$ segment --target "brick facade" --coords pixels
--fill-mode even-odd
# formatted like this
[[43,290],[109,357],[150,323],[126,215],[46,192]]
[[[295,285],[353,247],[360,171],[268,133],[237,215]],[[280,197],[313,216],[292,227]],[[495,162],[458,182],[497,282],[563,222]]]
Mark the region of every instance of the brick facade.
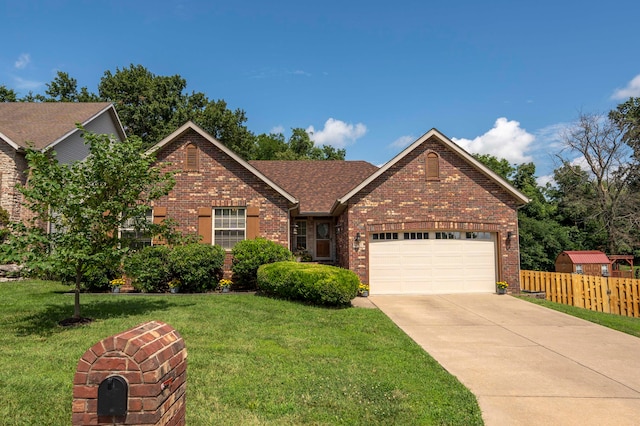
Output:
[[22,203],[23,198],[21,193],[15,187],[16,184],[26,184],[26,176],[27,165],[23,154],[18,152],[6,143],[0,142],[0,206],[8,212],[11,221],[25,221],[33,216],[27,209],[23,208]]
[[[154,202],[154,207],[167,207],[166,217],[177,221],[181,232],[188,234],[199,234],[198,223],[198,212],[200,208],[227,207],[254,207],[258,209],[259,226],[258,235],[289,248],[289,205],[286,199],[245,167],[193,130],[189,130],[163,146],[156,157],[159,164],[165,163],[163,170],[176,172],[175,177],[176,185],[168,195]],[[187,171],[186,162],[188,145],[197,147],[198,169]]]
[[[170,426],[184,425],[186,412],[186,386],[187,352],[183,339],[177,331],[167,324],[156,321],[150,321],[134,328],[104,339],[88,349],[78,362],[73,389],[72,422],[74,426],[108,424]],[[100,384],[106,379],[115,376],[123,378],[129,387],[126,396],[126,412],[124,416],[98,416]]]
[[[282,177],[288,169],[298,173],[304,162],[279,163],[276,171],[262,165],[266,175],[258,176],[250,165],[224,151],[219,143],[195,126],[187,126],[161,143],[157,162],[170,162],[166,170],[175,171],[176,186],[168,196],[155,202],[155,206],[177,221],[182,232],[202,235],[198,212],[220,206],[249,208],[259,211],[259,235],[287,247],[296,247],[296,235],[291,232],[291,226],[297,220],[306,221],[307,250],[317,261],[334,263],[357,273],[363,282],[369,283],[369,236],[374,232],[407,230],[490,232],[496,245],[496,280],[508,280],[511,292],[519,292],[519,261],[517,207],[527,201],[526,197],[499,180],[488,170],[436,131],[430,138],[417,141],[387,166],[360,182],[346,200],[342,199],[329,211],[314,211],[312,215],[300,214],[298,206],[280,192],[284,188],[268,183],[271,175],[280,179],[293,197],[308,197],[315,184],[319,187],[326,178],[318,168],[321,164],[313,163],[315,173],[300,187]],[[316,247],[315,227],[318,222],[329,222],[331,237],[329,257],[319,256],[320,246]],[[231,267],[231,257],[227,255],[225,270]],[[353,243],[359,233],[360,241],[356,250]],[[198,159],[193,157],[193,147],[197,147]]]
[[[338,220],[338,224],[349,230],[337,236],[339,264],[357,272],[363,282],[369,282],[367,237],[369,233],[392,230],[433,230],[484,231],[498,233],[498,278],[509,282],[511,292],[519,292],[519,262],[517,207],[516,199],[497,184],[440,142],[438,138],[432,137],[414,149],[388,170],[350,199],[347,209]],[[430,151],[439,155],[440,180],[429,180],[426,176],[426,156]],[[353,242],[358,232],[363,240],[360,250],[353,250]],[[508,232],[512,232],[511,240],[507,239]]]

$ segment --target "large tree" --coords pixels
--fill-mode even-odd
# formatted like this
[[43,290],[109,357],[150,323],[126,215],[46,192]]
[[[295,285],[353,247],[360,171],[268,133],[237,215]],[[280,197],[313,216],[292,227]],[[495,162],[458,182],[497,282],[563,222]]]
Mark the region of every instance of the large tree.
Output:
[[633,190],[634,168],[630,160],[633,153],[629,145],[623,140],[624,130],[612,119],[596,114],[581,114],[578,120],[566,133],[563,138],[564,150],[559,156],[564,166],[555,174],[562,186],[562,201],[566,208],[584,212],[583,221],[588,222],[592,232],[604,238],[602,249],[611,254],[630,252],[635,243],[631,238],[633,227],[637,227],[639,202],[638,192]]
[[77,85],[77,80],[69,76],[69,74],[61,71],[58,71],[56,76],[52,82],[46,84],[47,88],[45,93],[50,97],[46,99],[46,101],[55,102],[95,102],[100,100],[97,95],[90,93],[86,87],[82,87],[78,92]]
[[[110,136],[84,132],[84,139],[89,148],[89,156],[84,160],[69,164],[60,164],[55,157],[55,153],[29,150],[26,155],[30,173],[27,185],[18,187],[25,199],[25,204],[35,215],[33,223],[25,229],[21,239],[23,249],[44,249],[48,266],[59,271],[72,267],[75,277],[75,302],[73,318],[80,319],[80,294],[84,275],[90,268],[119,262],[126,248],[119,236],[119,231],[127,221],[134,219],[139,230],[153,232],[153,225],[138,219],[144,218],[150,202],[168,193],[174,183],[172,177],[153,165],[154,157],[141,155],[142,141],[136,137],[131,137],[125,142],[115,142]],[[37,259],[27,254],[26,261],[43,265],[43,259]],[[43,223],[48,223],[54,231],[49,233],[41,232]]]
[[634,155],[636,163],[640,163],[640,97],[635,97],[617,106],[617,108],[609,113],[609,117],[619,128],[622,132],[622,140],[626,143],[634,150]]

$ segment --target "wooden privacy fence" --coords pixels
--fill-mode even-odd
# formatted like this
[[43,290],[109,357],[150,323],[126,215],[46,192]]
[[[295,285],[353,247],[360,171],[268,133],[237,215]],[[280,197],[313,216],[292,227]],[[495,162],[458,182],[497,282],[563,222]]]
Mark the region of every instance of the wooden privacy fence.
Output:
[[546,300],[596,311],[610,313],[632,317],[640,317],[640,280],[628,278],[619,278],[592,276],[576,274],[533,271],[521,270],[520,275],[521,290],[531,292],[545,292]]

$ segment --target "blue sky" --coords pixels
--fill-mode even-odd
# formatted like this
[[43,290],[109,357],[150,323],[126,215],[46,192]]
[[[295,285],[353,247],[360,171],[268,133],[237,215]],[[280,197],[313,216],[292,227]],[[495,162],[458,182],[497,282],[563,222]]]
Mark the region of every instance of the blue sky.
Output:
[[3,36],[0,40],[0,83],[23,95],[29,92],[43,93],[58,71],[64,71],[94,93],[105,71],[140,63],[156,75],[181,75],[188,82],[187,90],[203,92],[211,99],[224,99],[230,107],[246,110],[249,129],[256,133],[283,131],[287,137],[294,126],[310,130],[316,142],[347,148],[347,158],[383,164],[433,126],[471,152],[489,153],[516,163],[534,160],[540,177],[553,171],[559,131],[583,112],[605,113],[630,96],[640,96],[640,45],[637,31],[640,1],[484,1],[433,2],[429,1],[287,1],[113,0],[109,1],[45,0],[0,0]]

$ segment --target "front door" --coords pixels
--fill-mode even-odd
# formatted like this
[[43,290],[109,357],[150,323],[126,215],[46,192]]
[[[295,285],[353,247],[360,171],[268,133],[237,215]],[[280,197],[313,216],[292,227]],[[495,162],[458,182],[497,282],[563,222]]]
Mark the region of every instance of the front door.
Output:
[[330,258],[330,222],[316,222],[316,258]]

